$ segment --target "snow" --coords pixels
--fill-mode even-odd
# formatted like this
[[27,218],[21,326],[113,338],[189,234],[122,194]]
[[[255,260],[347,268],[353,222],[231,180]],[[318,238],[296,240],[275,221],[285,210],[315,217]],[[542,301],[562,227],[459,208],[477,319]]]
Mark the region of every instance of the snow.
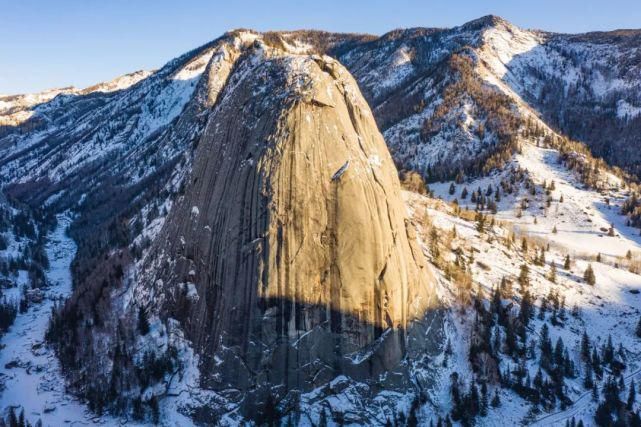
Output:
[[[635,261],[641,262],[641,240],[636,229],[627,226],[619,210],[626,194],[616,177],[607,177],[610,187],[601,194],[582,185],[574,174],[559,163],[557,151],[525,143],[522,152],[513,157],[511,166],[524,168],[538,187],[536,197],[524,191],[501,198],[496,216],[499,222],[489,234],[498,239],[512,232],[529,237],[534,244],[550,243],[546,267],[532,266],[533,293],[539,299],[555,288],[567,299],[567,306],[578,305],[582,316],[568,319],[564,328],[552,328],[552,340],[562,336],[576,362],[579,335],[588,328],[593,340],[603,342],[610,333],[624,345],[629,354],[627,378],[638,378],[641,371],[641,345],[632,333],[641,311],[641,276],[627,270],[626,253],[632,251]],[[52,284],[44,302],[19,315],[12,329],[0,340],[5,347],[0,352],[0,377],[7,387],[0,397],[0,407],[17,404],[25,405],[29,420],[40,418],[48,425],[60,425],[66,422],[116,424],[121,422],[108,417],[94,418],[82,403],[64,393],[64,381],[53,353],[41,344],[48,317],[55,295],[68,296],[72,286],[68,268],[76,248],[63,230],[70,217],[63,216],[46,249],[53,263],[47,275]],[[514,99],[521,113],[537,117],[525,101],[526,95],[537,97],[542,85],[532,74],[561,79],[565,90],[586,78],[588,90],[597,96],[615,98],[617,118],[627,121],[641,114],[641,109],[631,101],[613,96],[633,86],[623,78],[613,78],[603,69],[613,57],[603,54],[603,48],[588,44],[569,46],[560,41],[550,44],[547,36],[501,23],[482,32],[482,44],[477,50],[480,76]],[[24,164],[34,165],[58,179],[116,148],[142,146],[152,134],[170,125],[192,98],[204,69],[211,64],[210,96],[217,95],[224,85],[230,50],[204,50],[186,64],[168,74],[135,73],[84,90],[102,92],[122,90],[142,81],[138,88],[115,95],[108,106],[95,114],[120,119],[119,110],[140,108],[124,124],[126,131],[112,135],[101,127],[92,139],[81,141],[67,151],[65,160],[54,166],[46,159],[24,159]],[[435,136],[428,145],[421,143],[419,132],[425,118],[433,114],[440,101],[434,89],[438,84],[425,76],[425,86],[419,88],[428,106],[402,119],[386,130],[385,137],[397,157],[414,159],[412,166],[419,170],[438,161],[454,161],[475,156],[484,144],[469,131],[477,124],[469,103],[449,113],[461,119],[461,130]],[[459,247],[478,249],[472,271],[475,280],[487,295],[503,276],[515,276],[528,256],[478,234],[473,223],[456,216],[446,204],[406,193],[408,205],[415,219],[425,211],[440,230],[457,229]],[[162,400],[163,421],[170,425],[188,425],[192,422],[185,416],[193,402],[226,404],[223,397],[199,389],[198,358],[183,336],[178,323],[170,320],[166,327],[153,318],[150,333],[138,342],[137,349],[166,348],[170,343],[178,349],[184,369],[168,380],[167,390],[157,387],[144,391],[147,397],[167,391],[169,396]],[[364,408],[362,388],[367,386],[338,376],[327,386],[335,393],[324,399],[326,390],[318,389],[300,396],[304,412],[301,425],[317,424],[322,407],[358,412],[384,422],[390,400],[407,412],[410,400],[409,394],[382,392],[375,399],[378,404]],[[402,43],[381,51],[378,58],[355,58],[367,72],[358,79],[376,98],[403,84],[414,75],[414,49]],[[429,420],[430,411],[443,415],[449,411],[449,374],[457,370],[468,383],[472,377],[467,359],[470,317],[452,312],[445,331],[455,349],[447,367],[439,369],[433,394],[434,408],[422,408]],[[78,89],[68,88],[19,97],[0,97],[0,123],[19,123],[54,106],[39,105],[51,101],[59,107],[77,96]],[[539,416],[537,425],[563,424],[569,415],[579,415],[589,422],[595,406],[582,390],[580,377],[570,381],[570,395],[575,404],[565,411]],[[500,390],[503,406],[478,421],[480,425],[506,424],[515,425],[522,423],[527,403],[508,390]],[[438,197],[450,201],[457,197],[462,207],[475,208],[459,197],[463,185],[471,192],[479,187],[496,186],[506,171],[458,185],[456,194],[448,195],[449,182],[430,185]],[[444,47],[457,38],[468,44],[474,35],[459,27],[434,41],[435,50],[419,60],[434,63],[450,51]],[[454,286],[439,273],[437,290],[442,301],[455,306]],[[156,238],[166,219],[161,216],[146,224],[136,242]],[[560,266],[567,253],[574,259],[568,272],[559,268],[557,285],[546,279],[551,261]],[[575,55],[590,55],[589,79],[561,50],[566,49]],[[41,133],[32,133],[15,145],[22,149],[63,128],[51,128]],[[236,47],[254,42],[260,35],[244,30],[233,40]],[[582,281],[582,274],[590,263],[596,272],[597,286],[589,287]],[[312,47],[296,40],[286,40],[289,51],[302,54]],[[237,408],[230,406],[222,425],[238,424]],[[75,126],[71,137],[97,127],[87,120]],[[540,185],[555,181],[550,208]],[[185,283],[188,299],[199,299],[194,283]],[[299,58],[290,62],[304,74],[306,62]],[[18,285],[28,285],[27,271],[19,271]],[[380,167],[381,158],[373,154],[369,159],[370,167]],[[528,207],[517,215],[522,199],[529,199]],[[17,242],[10,240],[10,253],[20,251]],[[5,294],[14,298],[20,288],[12,288]],[[137,301],[132,287],[127,304]],[[366,351],[352,355],[356,362],[366,355]],[[171,202],[166,200],[160,210],[170,210]],[[615,236],[606,235],[611,224],[615,230]],[[199,207],[192,207],[192,217],[199,215]],[[537,331],[543,323],[535,319],[534,327]],[[357,174],[353,164],[348,178]],[[16,359],[17,367],[5,366]],[[336,176],[348,168],[346,162]],[[598,253],[603,262],[593,260]],[[327,98],[334,96],[328,87]],[[21,179],[32,178],[26,172]]]
[[284,39],[282,41],[288,52],[295,54],[306,54],[310,53],[314,51],[314,46],[310,44],[297,39],[290,37],[296,37],[290,33],[285,33],[287,34],[283,34]]
[[[632,264],[641,262],[641,238],[637,229],[626,226],[626,218],[618,213],[626,194],[620,187],[618,178],[606,175],[611,188],[602,194],[583,186],[573,172],[558,163],[558,151],[525,143],[521,153],[515,156],[512,165],[527,169],[529,176],[537,186],[537,196],[522,190],[515,195],[504,195],[499,203],[496,216],[497,224],[490,233],[481,236],[476,230],[475,223],[456,216],[450,207],[439,201],[407,193],[408,205],[413,216],[418,219],[423,211],[444,234],[455,226],[458,237],[454,244],[467,249],[475,248],[475,263],[472,267],[473,280],[480,285],[487,297],[503,276],[516,278],[521,264],[528,263],[530,267],[531,290],[539,305],[541,299],[553,288],[565,299],[568,312],[575,304],[581,314],[575,318],[569,314],[563,327],[550,327],[552,342],[561,336],[580,372],[576,379],[567,379],[570,397],[574,403],[565,411],[534,415],[532,420],[540,420],[536,425],[564,425],[568,418],[576,415],[590,426],[596,405],[585,393],[582,383],[583,364],[579,357],[580,336],[587,329],[592,341],[602,345],[610,334],[616,346],[621,342],[627,354],[626,384],[633,376],[637,382],[641,375],[641,341],[633,334],[641,312],[641,276],[628,270],[628,261],[623,258],[629,249],[633,255]],[[448,333],[454,348],[454,360],[450,369],[458,371],[467,383],[473,378],[465,356],[471,317],[454,313],[451,321],[454,326]],[[513,425],[523,422],[528,404],[511,391],[501,390],[502,407],[491,410],[489,416],[478,420],[479,425],[497,425],[496,420]],[[506,172],[499,173],[459,185],[454,195],[449,195],[449,183],[431,184],[431,188],[439,198],[449,201],[458,198],[460,206],[474,209],[469,200],[461,200],[460,192],[465,185],[470,193],[479,187],[484,191],[489,183],[495,188]],[[535,266],[516,247],[506,247],[501,241],[511,232],[530,237],[530,246],[550,244],[545,267]],[[555,181],[551,206],[547,209],[541,185]],[[456,298],[455,287],[442,278],[440,282],[446,285],[443,300],[453,304]],[[596,277],[596,286],[588,286],[581,277],[589,264],[593,267]],[[441,392],[439,414],[447,413],[449,399],[446,381]],[[519,219],[516,213],[523,197],[530,199],[530,204]],[[558,267],[556,285],[547,279],[552,262]],[[572,257],[571,268],[567,271],[562,268],[566,253]],[[543,322],[536,318],[532,323],[532,331],[539,332]],[[531,361],[527,363],[532,377],[536,374],[537,362]],[[615,229],[614,237],[606,235],[611,223]],[[596,263],[595,256],[600,253],[603,261]],[[554,225],[559,230],[556,234],[551,232]],[[562,193],[564,202],[558,201]],[[494,236],[489,242],[487,235]]]
[[628,120],[636,117],[641,114],[641,107],[636,106],[629,103],[624,100],[619,100],[617,103],[617,117]]
[[406,46],[402,46],[392,54],[389,60],[389,65],[384,73],[381,77],[375,90],[375,94],[378,95],[388,89],[397,87],[411,75],[414,71],[414,67],[412,64],[412,54]]
[[[516,198],[511,196],[505,197],[498,204],[497,219],[510,221],[519,232],[535,236],[543,237],[577,255],[590,252],[596,255],[597,250],[612,259],[625,255],[628,250],[641,252],[639,233],[635,228],[626,226],[627,218],[619,213],[621,205],[626,197],[626,193],[618,188],[619,180],[615,177],[609,177],[611,190],[601,194],[584,186],[573,173],[558,163],[558,150],[538,147],[526,142],[522,149],[522,153],[515,156],[514,165],[527,170],[530,176],[537,185],[554,181],[556,189],[551,194],[555,201],[563,197],[563,203],[554,203],[550,208],[546,207],[545,196],[540,190],[536,197],[522,193]],[[460,185],[454,195],[448,195],[449,183],[440,183],[429,185],[435,194],[445,200],[451,201],[456,198],[463,207],[474,209],[474,205],[469,199],[461,200],[462,187],[467,187],[470,193],[480,187],[484,191],[489,184],[496,188],[503,174],[497,174]],[[523,218],[517,218],[516,213],[523,198],[529,199],[529,208],[523,211]],[[607,237],[607,230],[613,223],[617,232],[615,237]],[[556,225],[558,232],[553,235],[552,230]]]
[[65,99],[70,100],[73,96],[84,95],[96,92],[100,92],[107,93],[126,89],[151,75],[152,71],[141,70],[117,77],[110,81],[104,82],[82,89],[71,87],[50,89],[37,93],[9,96],[4,95],[0,96],[0,125],[8,125],[15,126],[25,122],[31,118],[39,112],[46,111],[51,107],[47,104],[53,101],[57,97],[56,101],[64,102]]
[[[568,310],[576,303],[581,313],[577,319],[569,315],[564,327],[551,327],[552,340],[562,337],[578,368],[582,369],[579,354],[580,337],[584,330],[588,330],[592,341],[602,344],[611,334],[617,345],[620,341],[628,352],[628,374],[637,377],[641,366],[641,344],[634,334],[634,328],[641,311],[641,298],[630,291],[641,291],[641,276],[605,263],[591,262],[597,278],[597,284],[593,287],[586,285],[581,278],[588,262],[582,259],[575,259],[570,271],[566,272],[561,268],[567,247],[553,247],[546,255],[548,265],[543,268],[530,264],[531,291],[537,299],[547,295],[552,288],[565,297]],[[491,243],[477,232],[474,223],[455,216],[449,207],[437,201],[408,193],[406,197],[415,214],[425,209],[435,225],[445,233],[455,227],[459,238],[456,244],[466,248],[475,248],[475,263],[472,267],[474,282],[480,284],[486,296],[490,295],[492,288],[497,285],[503,276],[514,277],[518,275],[520,265],[528,262],[518,251],[505,247],[497,239]],[[467,360],[469,328],[474,315],[469,313],[461,315],[455,310],[452,321],[453,328],[449,330],[448,335],[453,346],[453,355],[448,367],[439,374],[447,380],[450,372],[457,371],[467,385],[473,378]],[[527,403],[508,390],[500,390],[503,405],[497,409],[492,409],[488,417],[479,419],[478,425],[497,425],[495,420],[502,420],[503,425],[519,425],[526,414]],[[580,406],[586,404],[584,421],[590,421],[595,408],[592,402],[585,403],[581,374],[575,379],[566,381],[570,384],[570,397]],[[444,382],[438,399],[439,405],[437,413],[444,415],[449,409],[449,381]],[[487,235],[506,236],[510,229],[508,221],[498,225]],[[557,283],[553,284],[546,278],[551,261],[559,266]],[[441,282],[449,286],[450,296],[443,299],[454,305],[455,288],[441,277]],[[563,425],[567,416],[581,412],[570,409],[554,418]],[[532,330],[538,333],[543,323],[535,318]],[[536,363],[531,360],[529,367],[532,377],[536,372]],[[489,269],[479,267],[480,263],[487,265]],[[503,363],[514,363],[509,358]],[[495,391],[491,387],[490,396]]]
[[[214,53],[215,48],[209,48],[195,54],[184,64],[174,61],[157,72],[140,71],[82,90],[69,88],[52,93],[6,97],[0,101],[14,105],[14,109],[0,111],[0,124],[15,125],[36,115],[38,125],[34,131],[23,134],[11,134],[6,137],[12,142],[0,149],[5,157],[20,152],[23,160],[7,163],[7,176],[1,178],[23,182],[45,176],[54,181],[60,180],[93,161],[111,156],[133,159],[133,170],[128,171],[130,177],[143,169],[146,175],[153,173],[155,168],[150,165],[141,165],[142,141],[158,143],[166,127],[179,116],[193,96],[201,76]],[[70,141],[69,146],[62,150],[60,156],[41,156],[39,142],[52,135]],[[182,145],[172,141],[171,145],[157,151],[164,159],[174,156]],[[93,99],[101,99],[97,106],[84,113],[85,98],[79,96],[95,92]],[[26,149],[33,146],[33,150]]]
[[46,347],[44,340],[44,334],[47,327],[50,312],[55,300],[67,297],[71,291],[71,279],[69,267],[77,248],[72,240],[65,235],[65,230],[70,221],[69,215],[59,215],[57,228],[52,234],[46,248],[51,265],[46,274],[51,285],[46,291],[46,299],[40,304],[32,305],[26,313],[18,315],[13,326],[0,341],[4,347],[0,353],[0,377],[5,388],[0,397],[0,408],[24,407],[26,419],[33,423],[40,418],[45,426],[59,426],[68,423],[88,424],[93,422],[95,416],[81,403],[64,392],[64,380],[61,374],[58,361],[52,350]]
[[486,47],[490,51],[488,55],[484,57],[490,67],[498,77],[502,79],[508,72],[507,65],[517,56],[533,50],[542,43],[541,38],[530,32],[521,30],[516,27],[510,25],[508,29],[503,26],[490,28],[484,33],[483,37]]
[[[0,396],[0,407],[4,412],[10,407],[25,409],[26,419],[34,424],[39,418],[45,426],[55,427],[68,424],[77,425],[95,424],[116,427],[126,421],[105,415],[99,417],[89,411],[86,405],[65,391],[65,381],[60,369],[59,362],[52,350],[45,345],[44,336],[54,302],[62,300],[69,296],[72,290],[70,266],[76,251],[76,244],[64,233],[71,221],[71,214],[57,215],[58,226],[50,235],[45,249],[50,261],[50,269],[45,273],[50,284],[45,293],[47,298],[40,304],[32,305],[26,313],[18,315],[14,324],[0,341],[2,348],[0,352],[0,380],[5,387]],[[169,342],[179,350],[179,357],[186,369],[178,376],[174,376],[168,386],[169,396],[162,400],[162,426],[188,426],[194,424],[181,412],[190,400],[189,393],[197,387],[198,376],[197,359],[178,327],[170,328],[169,334],[164,334],[164,328],[156,321],[148,335],[147,344],[141,341],[139,349],[144,350],[151,343],[156,343],[161,335],[169,336]],[[133,425],[130,420],[126,420],[127,425]]]

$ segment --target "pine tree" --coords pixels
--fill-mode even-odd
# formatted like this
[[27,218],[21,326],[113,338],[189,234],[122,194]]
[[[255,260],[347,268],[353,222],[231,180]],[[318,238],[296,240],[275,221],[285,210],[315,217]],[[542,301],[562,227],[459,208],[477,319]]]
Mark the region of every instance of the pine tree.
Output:
[[591,368],[590,364],[586,364],[585,375],[584,379],[583,384],[586,389],[590,389],[594,387],[594,383],[592,367]]
[[466,199],[468,195],[468,191],[467,187],[464,187],[461,193],[461,199],[464,200]]
[[529,280],[529,269],[527,265],[526,264],[522,264],[520,268],[520,273],[518,278],[518,282],[522,290],[524,290],[528,288],[530,283]]
[[538,318],[540,319],[538,320],[545,320],[545,315],[548,308],[548,303],[546,298],[543,298],[540,305]]
[[434,227],[432,227],[429,234],[430,238],[430,251],[432,255],[433,259],[435,263],[439,260],[440,257],[439,238],[437,229]]
[[596,282],[596,278],[593,270],[591,264],[589,264],[584,274],[584,279],[588,285],[593,286],[595,286]]
[[558,231],[556,225],[555,225],[552,230],[553,235],[554,234],[557,234]]
[[419,401],[418,396],[415,396],[413,400],[411,405],[410,410],[407,421],[407,427],[417,427],[419,424],[417,414],[418,409],[420,405]]
[[485,382],[483,382],[481,386],[481,394],[480,411],[480,415],[484,417],[488,414],[488,391],[487,386]]
[[147,314],[143,307],[139,307],[138,316],[138,327],[139,333],[143,336],[145,336],[148,332],[149,334],[150,327],[149,320],[148,322]]
[[570,258],[569,254],[567,254],[565,259],[563,268],[566,270],[569,270],[571,266],[570,263]]
[[323,408],[320,415],[319,423],[319,427],[327,427],[328,425],[327,416],[325,408]]
[[476,219],[477,223],[476,224],[476,229],[479,233],[483,233],[485,228],[485,217],[482,213],[478,213]]
[[519,331],[523,343],[525,343],[526,335],[526,329],[531,319],[534,315],[534,308],[530,292],[526,289],[523,293],[519,313],[519,319],[522,325]]
[[[149,404],[151,408],[152,418],[151,416],[153,424],[157,425],[159,424],[160,414],[160,410],[158,401],[156,397],[155,396],[150,399]],[[270,424],[270,426],[272,425],[274,424]]]
[[18,425],[18,421],[17,416],[16,416],[14,407],[10,407],[9,413],[8,420],[9,427],[17,427]]
[[495,390],[495,393],[493,398],[491,402],[492,407],[496,408],[499,407],[500,407],[501,403],[499,395],[498,390]]
[[636,395],[635,384],[633,379],[632,379],[630,384],[628,397],[626,406],[628,410],[632,410],[635,401]]
[[536,389],[541,389],[543,386],[543,374],[540,367],[539,368],[535,376],[534,381],[533,379],[533,384]]
[[635,332],[637,336],[637,337],[641,338],[641,318],[640,318],[638,323],[637,324]]
[[547,370],[551,368],[551,364],[552,360],[553,352],[551,339],[549,333],[549,329],[546,323],[544,323],[541,329],[540,334],[540,344],[539,342],[541,352],[540,365],[542,368]]
[[581,345],[581,355],[584,361],[585,360],[589,360],[590,356],[590,340],[587,334],[587,330],[584,330],[584,332],[582,336]]
[[469,400],[469,414],[472,418],[479,414],[480,406],[480,399],[478,389],[475,382],[473,382],[470,387],[469,394],[468,392]]
[[458,378],[459,378],[458,374],[459,373],[455,372],[451,374],[451,384],[450,391],[452,398],[452,417],[455,421],[460,420],[463,413],[462,402],[463,401],[460,390]]
[[493,344],[493,352],[496,356],[501,350],[501,329],[498,323],[495,327],[493,337],[494,337]]
[[556,283],[557,277],[557,272],[556,265],[553,261],[552,264],[550,272],[549,279],[552,283]]
[[617,350],[617,353],[621,359],[621,360],[625,361],[626,359],[626,354],[623,346],[622,343],[619,343],[619,346]]
[[454,183],[451,183],[451,184],[449,188],[449,193],[450,195],[454,195],[456,191],[456,187],[455,187]]
[[564,362],[564,345],[562,340],[560,336],[557,340],[554,351],[554,363],[558,366],[562,366]]
[[611,364],[614,359],[614,347],[612,341],[611,335],[609,335],[608,338],[607,342],[604,348],[603,355],[603,362],[607,364]]
[[596,346],[594,346],[592,352],[591,360],[592,366],[597,377],[601,378],[603,371],[601,365],[601,360],[599,356],[597,351]]

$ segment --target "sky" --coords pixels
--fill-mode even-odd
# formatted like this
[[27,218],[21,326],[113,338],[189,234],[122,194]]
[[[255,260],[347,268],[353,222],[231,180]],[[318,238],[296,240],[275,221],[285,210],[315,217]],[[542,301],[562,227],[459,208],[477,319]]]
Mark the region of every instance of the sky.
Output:
[[68,86],[85,87],[136,70],[158,68],[172,58],[216,38],[227,30],[243,27],[259,30],[284,30],[308,28],[336,31],[369,33],[379,35],[396,28],[409,27],[452,27],[487,14],[498,15],[521,27],[571,33],[624,28],[641,28],[641,0],[566,0],[492,1],[470,0],[439,1],[427,0],[362,1],[338,0],[295,1],[277,0],[175,1],[161,0],[0,0],[0,94],[30,93],[50,88]]

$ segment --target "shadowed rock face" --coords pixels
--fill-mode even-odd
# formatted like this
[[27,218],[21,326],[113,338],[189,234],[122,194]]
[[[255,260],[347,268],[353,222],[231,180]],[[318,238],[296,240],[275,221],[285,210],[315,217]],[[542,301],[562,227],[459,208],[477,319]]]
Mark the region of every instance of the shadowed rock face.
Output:
[[198,148],[186,195],[171,212],[154,260],[163,266],[153,280],[164,300],[162,312],[181,321],[201,358],[204,386],[216,389],[260,390],[262,385],[281,386],[275,393],[311,389],[342,374],[361,380],[375,380],[381,373],[394,371],[397,375],[386,375],[388,385],[407,381],[400,364],[407,351],[407,335],[414,321],[422,319],[437,307],[432,271],[425,265],[403,205],[396,170],[371,113],[352,78],[342,66],[328,57],[299,56],[257,45],[238,61],[217,105],[213,109]]

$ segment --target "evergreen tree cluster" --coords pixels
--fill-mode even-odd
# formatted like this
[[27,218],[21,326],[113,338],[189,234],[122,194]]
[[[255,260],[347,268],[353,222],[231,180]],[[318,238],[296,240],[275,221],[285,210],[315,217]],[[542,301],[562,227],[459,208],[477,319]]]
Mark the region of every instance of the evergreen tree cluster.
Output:
[[10,302],[4,297],[1,303],[0,301],[0,336],[4,334],[14,322],[18,312],[18,308],[15,303]]
[[621,214],[628,216],[628,225],[636,227],[641,229],[641,199],[637,193],[633,192],[629,198],[625,200],[621,207]]
[[25,414],[24,409],[20,410],[19,414],[16,414],[16,409],[10,406],[6,420],[0,418],[0,426],[5,427],[43,427],[42,420],[38,419],[35,424],[30,423],[26,418]]
[[[465,426],[469,426],[474,425],[476,417],[483,417],[487,416],[490,405],[489,391],[486,382],[482,382],[479,389],[478,384],[473,381],[465,391],[458,374],[455,371],[451,376],[451,386],[450,390],[452,401],[452,410],[450,415],[447,419],[448,421],[451,416],[451,420],[459,422]],[[492,400],[492,405],[496,407],[500,405],[500,399],[497,391]]]
[[[476,204],[475,208],[476,212],[487,211],[495,215],[497,211],[497,204],[501,199],[501,190],[498,188],[494,189],[490,183],[484,192],[480,187],[476,190],[472,192],[470,200],[471,202]],[[467,188],[464,188],[461,196],[464,200],[467,196]]]
[[601,400],[595,412],[594,418],[596,425],[605,427],[614,426],[637,427],[641,426],[641,419],[638,408],[635,411],[636,391],[634,381],[631,381],[627,392],[622,376],[618,381],[614,376],[609,376],[603,383],[602,390],[603,400]]

